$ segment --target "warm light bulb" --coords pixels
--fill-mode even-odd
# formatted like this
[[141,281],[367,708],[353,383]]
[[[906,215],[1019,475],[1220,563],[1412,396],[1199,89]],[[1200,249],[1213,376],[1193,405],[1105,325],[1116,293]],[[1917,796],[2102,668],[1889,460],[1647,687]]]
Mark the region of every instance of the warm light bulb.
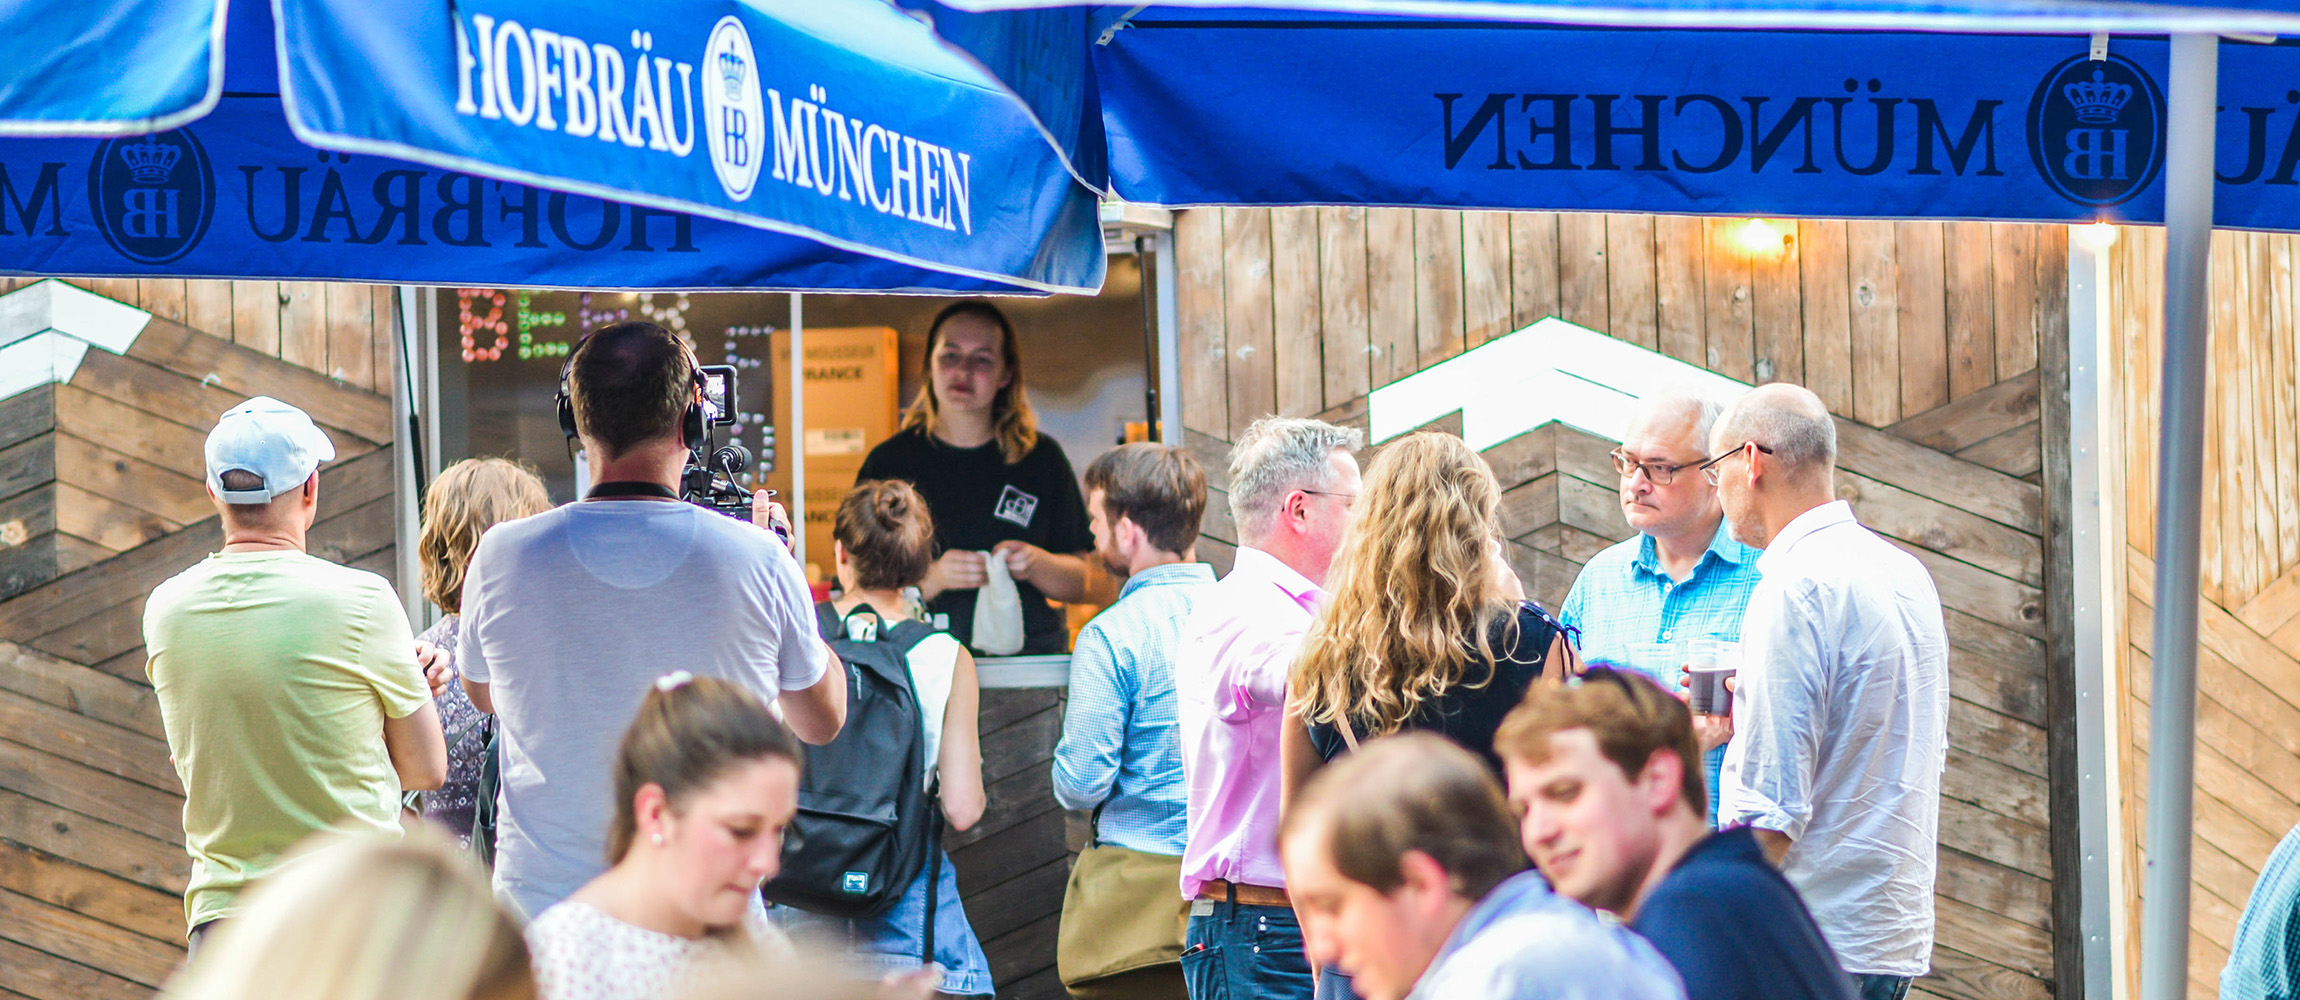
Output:
[[1762,218],[1751,218],[1734,228],[1731,237],[1734,244],[1743,253],[1755,256],[1770,256],[1782,253],[1785,246],[1785,235],[1776,223]]
[[2076,227],[2083,240],[2095,250],[2107,250],[2114,245],[2118,237],[2118,227],[2106,222],[2098,222],[2093,224]]

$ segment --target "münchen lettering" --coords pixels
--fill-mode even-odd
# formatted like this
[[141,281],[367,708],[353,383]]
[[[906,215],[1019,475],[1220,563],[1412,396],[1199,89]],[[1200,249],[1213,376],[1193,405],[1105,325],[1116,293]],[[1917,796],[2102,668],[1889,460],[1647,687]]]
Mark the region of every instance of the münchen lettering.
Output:
[[971,155],[918,139],[829,107],[826,89],[810,86],[807,100],[769,88],[765,94],[772,118],[774,151],[771,177],[797,186],[813,188],[818,194],[866,204],[878,212],[971,235]]
[[1445,168],[1476,167],[1491,170],[1616,170],[1714,173],[1738,166],[1756,174],[1771,168],[1804,175],[1837,170],[1863,177],[1898,168],[1912,175],[2000,176],[1997,115],[2004,101],[1985,99],[1946,109],[1930,98],[1881,96],[1881,80],[1847,80],[1843,96],[1736,97],[1708,94],[1656,95],[1537,93],[1438,94]]

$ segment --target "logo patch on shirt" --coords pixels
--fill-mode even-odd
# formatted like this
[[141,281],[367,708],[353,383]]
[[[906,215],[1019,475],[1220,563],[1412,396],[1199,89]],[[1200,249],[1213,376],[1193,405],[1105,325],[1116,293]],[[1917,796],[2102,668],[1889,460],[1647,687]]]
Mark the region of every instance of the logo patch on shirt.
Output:
[[993,512],[994,516],[1023,527],[1028,527],[1039,503],[1039,499],[1008,484],[1004,489]]

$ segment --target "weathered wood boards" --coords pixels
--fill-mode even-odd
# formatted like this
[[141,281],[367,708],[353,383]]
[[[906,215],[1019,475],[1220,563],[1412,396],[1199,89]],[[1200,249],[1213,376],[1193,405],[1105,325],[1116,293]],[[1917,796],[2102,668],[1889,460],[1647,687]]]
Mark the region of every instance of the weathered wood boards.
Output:
[[[323,471],[322,518],[312,533],[313,550],[325,557],[390,573],[394,568],[390,406],[385,381],[393,354],[372,342],[395,316],[388,289],[331,285],[283,303],[278,284],[113,280],[96,289],[150,309],[156,317],[124,357],[91,350],[72,381],[0,400],[0,997],[149,997],[182,957],[182,892],[189,869],[181,834],[181,797],[143,665],[140,616],[150,588],[216,549],[222,533],[202,493],[204,434],[223,409],[249,395],[269,393],[311,411],[336,441],[340,460]],[[280,358],[283,309],[289,312],[299,364]],[[18,575],[26,551],[43,547],[51,563],[38,574]]]
[[[2300,820],[2300,676],[2300,447],[2300,351],[2296,349],[2292,236],[2219,232],[2213,242],[2212,356],[2204,463],[2202,543],[2193,899],[2190,966],[2192,997],[2214,997],[2237,917],[2274,842]],[[2152,638],[2158,371],[2161,362],[2163,237],[2157,230],[2124,228],[2108,252],[2109,321],[2103,331],[2124,442],[2120,522],[2127,601],[2121,617],[2119,722],[2127,740],[2121,757],[2128,856],[2138,859],[2143,848]],[[2128,914],[2137,924],[2143,900],[2135,898]],[[2130,884],[2141,886],[2135,860]]]

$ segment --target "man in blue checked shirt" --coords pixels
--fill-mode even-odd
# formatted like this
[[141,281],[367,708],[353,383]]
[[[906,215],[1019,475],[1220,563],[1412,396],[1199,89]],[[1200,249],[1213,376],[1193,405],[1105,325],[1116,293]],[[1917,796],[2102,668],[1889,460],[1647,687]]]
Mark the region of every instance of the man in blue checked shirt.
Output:
[[[1063,731],[1053,756],[1052,790],[1065,809],[1097,811],[1094,849],[1117,848],[1154,856],[1158,863],[1172,862],[1151,905],[1180,906],[1177,887],[1186,838],[1184,774],[1178,732],[1173,656],[1196,601],[1216,582],[1210,566],[1197,562],[1194,550],[1207,497],[1204,470],[1186,450],[1139,442],[1100,455],[1085,471],[1086,500],[1098,557],[1126,580],[1117,601],[1085,626],[1075,644]],[[1186,993],[1179,965],[1168,962],[1093,981],[1092,997],[1182,997]]]
[[[1600,551],[1584,566],[1559,614],[1564,625],[1579,631],[1584,661],[1632,669],[1652,678],[1668,690],[1677,690],[1688,641],[1698,639],[1739,640],[1744,611],[1760,576],[1755,562],[1759,552],[1731,538],[1715,488],[1700,471],[1711,429],[1723,409],[1722,402],[1691,390],[1669,390],[1641,399],[1622,444],[1610,454],[1620,479],[1619,496],[1626,521],[1639,535]],[[1732,733],[1730,716],[1694,716],[1711,798],[1708,819],[1715,826],[1717,785],[1725,744]]]

